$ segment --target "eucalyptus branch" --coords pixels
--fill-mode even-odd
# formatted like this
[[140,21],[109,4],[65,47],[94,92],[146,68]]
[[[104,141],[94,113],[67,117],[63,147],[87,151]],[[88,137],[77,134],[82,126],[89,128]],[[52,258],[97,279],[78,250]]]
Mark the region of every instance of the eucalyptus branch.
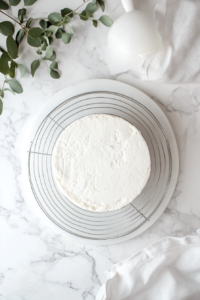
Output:
[[[20,26],[23,28],[23,26],[16,20],[9,15],[7,14],[1,10],[0,9],[0,13],[1,13],[8,17],[18,24]],[[26,25],[25,28],[27,28]]]
[[[15,29],[12,22],[8,21],[4,22],[0,22],[0,33],[7,37],[6,40],[6,51],[0,47],[0,52],[3,52],[0,56],[0,71],[5,77],[4,83],[0,93],[0,115],[3,110],[3,103],[2,99],[4,96],[4,91],[8,91],[14,93],[22,93],[23,89],[20,83],[15,78],[14,80],[16,67],[18,68],[23,78],[27,68],[22,64],[14,61],[19,56],[18,49],[21,42],[26,35],[28,45],[35,48],[39,58],[32,61],[31,66],[31,75],[34,76],[36,71],[39,67],[42,60],[46,66],[51,77],[55,79],[61,78],[58,70],[58,64],[56,61],[56,54],[55,49],[52,48],[51,44],[53,41],[53,37],[61,40],[65,44],[70,44],[74,34],[73,28],[69,24],[74,17],[78,15],[82,21],[91,20],[94,27],[98,27],[98,22],[100,22],[109,28],[112,24],[112,20],[107,16],[103,14],[97,21],[92,17],[97,8],[98,3],[103,12],[105,8],[104,0],[97,0],[95,1],[87,0],[76,8],[75,10],[68,8],[62,9],[60,13],[56,12],[50,13],[47,18],[27,18],[24,20],[27,10],[25,6],[31,7],[37,0],[23,0],[24,4],[23,8],[18,10],[18,21],[13,17],[3,11],[9,9],[9,4],[3,0],[0,0],[1,7],[0,12],[20,26],[20,28],[16,34],[15,39],[14,36]],[[13,6],[17,6],[20,1],[16,0],[9,1]],[[40,19],[39,26],[31,26],[32,21],[36,21]],[[83,6],[87,5],[81,13],[76,12]],[[5,84],[9,85],[10,89],[4,88]],[[7,79],[7,75],[12,78]],[[66,24],[68,28],[64,28]],[[47,63],[48,59],[51,63]]]

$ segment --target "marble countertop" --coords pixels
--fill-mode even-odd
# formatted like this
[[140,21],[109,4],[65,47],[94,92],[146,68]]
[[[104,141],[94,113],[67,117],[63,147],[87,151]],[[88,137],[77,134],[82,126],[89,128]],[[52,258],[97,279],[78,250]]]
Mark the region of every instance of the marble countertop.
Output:
[[[56,81],[50,78],[42,64],[33,79],[30,74],[30,51],[34,60],[38,57],[34,50],[27,46],[22,49],[23,62],[28,66],[24,80],[17,76],[24,86],[24,93],[15,97],[7,93],[4,99],[4,111],[0,119],[0,300],[59,300],[92,300],[105,280],[104,272],[114,264],[161,238],[167,236],[181,237],[195,232],[200,226],[200,186],[199,182],[200,174],[200,85],[164,85],[153,83],[145,83],[135,76],[134,72],[129,70],[116,73],[112,71],[108,61],[106,40],[108,29],[102,25],[95,29],[89,22],[81,22],[77,17],[73,23],[75,34],[70,45],[65,45],[56,40],[57,56],[61,73],[61,79]],[[54,93],[67,86],[82,80],[90,79],[92,78],[109,78],[127,83],[141,90],[151,97],[161,108],[167,116],[174,130],[178,145],[180,157],[180,173],[176,189],[169,205],[163,214],[155,224],[145,232],[136,238],[118,245],[106,246],[90,246],[72,243],[64,235],[60,235],[49,228],[35,215],[27,207],[27,200],[23,196],[21,188],[23,184],[20,161],[20,147],[23,140],[23,131],[27,124],[40,108]],[[65,7],[76,8],[82,0],[61,0],[48,2],[44,0],[40,0],[30,8],[33,17],[45,17],[49,12],[58,11]],[[124,12],[119,0],[106,0],[106,13],[114,19]],[[152,7],[155,1],[143,1],[143,7]],[[16,9],[11,13],[16,16]],[[2,36],[0,41],[4,43]],[[18,62],[22,61],[22,55]],[[4,78],[0,76],[0,82]]]

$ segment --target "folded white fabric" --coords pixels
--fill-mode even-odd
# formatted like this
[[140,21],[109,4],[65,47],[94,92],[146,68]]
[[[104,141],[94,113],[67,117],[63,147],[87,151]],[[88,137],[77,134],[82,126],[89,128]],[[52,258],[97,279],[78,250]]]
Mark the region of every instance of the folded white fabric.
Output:
[[200,235],[196,236],[189,236],[182,238],[167,237],[160,240],[129,258],[113,266],[111,272],[107,273],[107,281],[101,288],[95,300],[120,300],[122,299],[131,300],[135,299],[140,300],[200,300]]
[[141,76],[143,81],[157,81],[165,83],[199,82],[200,78],[200,5],[200,1],[196,0],[159,0],[155,8],[155,15],[159,32],[162,38],[162,46],[160,51],[154,55],[146,58],[141,69]]

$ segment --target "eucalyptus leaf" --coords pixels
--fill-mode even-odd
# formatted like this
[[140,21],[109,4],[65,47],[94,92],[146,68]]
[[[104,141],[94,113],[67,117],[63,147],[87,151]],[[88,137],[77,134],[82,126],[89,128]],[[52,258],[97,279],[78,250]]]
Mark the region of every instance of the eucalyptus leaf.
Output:
[[70,23],[72,19],[72,18],[67,15],[67,16],[64,17],[63,23],[64,25]]
[[[51,26],[47,28],[47,31],[51,31],[56,32],[57,28],[55,25],[51,25]],[[48,34],[49,34],[49,33],[48,32]]]
[[3,110],[3,102],[1,98],[0,99],[0,116],[2,114]]
[[63,33],[62,36],[62,41],[66,44],[70,43],[71,39],[71,34],[69,33]]
[[12,78],[16,77],[15,76],[15,71],[16,65],[12,60],[11,63],[8,73],[8,75]]
[[18,50],[17,43],[16,43],[11,35],[10,35],[7,37],[6,44],[9,56],[13,59],[17,58],[18,56]]
[[59,28],[55,34],[56,38],[58,39],[62,38],[62,34],[63,34],[61,29],[60,30]]
[[24,5],[26,6],[30,6],[34,4],[37,0],[24,0]]
[[93,14],[88,11],[86,11],[87,16],[90,18],[94,17],[93,16]]
[[53,53],[51,57],[49,59],[50,61],[54,61],[56,58],[56,52],[54,50]]
[[17,32],[16,37],[16,42],[18,46],[19,46],[19,45],[23,38],[25,34],[25,33],[23,29],[21,29]]
[[93,24],[95,28],[96,26],[97,28],[98,24],[97,20],[93,20]]
[[54,12],[54,13],[49,14],[48,18],[49,20],[52,24],[56,24],[62,21],[62,16],[58,13]]
[[57,71],[53,70],[51,70],[50,73],[51,77],[55,79],[59,79],[60,77],[59,73]]
[[86,10],[83,10],[80,15],[80,19],[84,21],[87,21],[88,19]]
[[46,42],[46,43],[49,47],[49,38],[48,38],[45,36],[43,36],[43,38]]
[[3,53],[6,51],[1,47],[0,46],[0,51]]
[[89,3],[86,7],[86,11],[87,11],[92,14],[94,13],[97,7],[96,4],[91,2],[92,3]]
[[9,4],[12,6],[17,6],[20,2],[22,0],[9,0]]
[[43,51],[46,50],[47,45],[48,46],[46,42],[47,41],[44,41],[41,46],[41,50]]
[[47,26],[47,22],[43,19],[41,19],[39,23],[42,29],[45,30],[46,30]]
[[101,23],[108,27],[111,27],[113,23],[113,22],[110,17],[109,17],[106,15],[102,15],[99,20]]
[[9,5],[7,3],[2,0],[0,0],[0,9],[5,10],[9,9]]
[[6,83],[8,83],[12,91],[16,93],[21,94],[23,91],[23,89],[21,85],[17,80],[13,79],[8,79],[10,80],[6,80]]
[[24,65],[22,64],[18,64],[19,70],[20,70],[21,78],[24,77],[25,73],[26,73],[26,69]]
[[103,12],[105,11],[105,5],[104,1],[100,0],[97,0]]
[[96,0],[91,0],[93,1],[91,2],[96,4]]
[[49,38],[48,36],[49,42],[50,45],[53,41],[53,38],[50,36]]
[[37,54],[42,55],[42,53],[39,48],[36,52]]
[[24,16],[26,13],[26,9],[24,8],[20,9],[18,11],[18,18],[21,24],[23,21]]
[[0,25],[0,31],[3,35],[7,36],[9,35],[13,35],[14,33],[14,27],[12,23],[8,21],[3,21],[5,22],[1,22]]
[[40,65],[40,61],[38,60],[34,60],[31,64],[31,73],[33,78],[34,76],[34,75],[36,71]]
[[71,35],[75,34],[74,33],[73,28],[72,27],[68,25],[69,30]]
[[0,72],[5,75],[8,74],[9,68],[8,62],[9,60],[4,56],[4,52],[0,59]]
[[15,95],[15,94],[11,89],[5,88],[4,91],[8,91]]
[[38,27],[34,27],[30,29],[28,33],[31,38],[35,39],[39,37],[43,32],[44,31],[40,28]]
[[58,69],[58,63],[54,61],[54,62],[51,63],[50,68],[51,69]]
[[49,59],[53,54],[53,50],[51,46],[47,46],[46,51],[46,58]]
[[27,22],[26,23],[26,27],[30,28],[30,25],[33,19],[34,18],[29,18]]
[[72,10],[68,8],[65,8],[61,10],[61,14],[63,18],[64,17],[67,15],[71,18],[75,15],[74,14]]
[[2,90],[0,90],[0,97],[4,98],[4,91]]
[[31,38],[32,37],[27,36],[27,41],[29,45],[33,47],[38,47],[36,48],[40,47],[41,43],[41,41],[40,37],[39,37],[35,39]]

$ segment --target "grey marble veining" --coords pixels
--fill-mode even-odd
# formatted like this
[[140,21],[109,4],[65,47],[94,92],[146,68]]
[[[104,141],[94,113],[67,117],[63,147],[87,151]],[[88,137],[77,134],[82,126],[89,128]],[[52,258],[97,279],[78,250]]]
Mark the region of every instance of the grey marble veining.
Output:
[[[105,279],[104,270],[109,270],[112,264],[120,261],[159,239],[166,236],[174,236],[179,237],[189,234],[194,234],[196,229],[200,228],[200,186],[199,182],[200,174],[200,85],[164,85],[153,83],[144,83],[135,77],[133,70],[111,75],[106,60],[107,47],[105,42],[108,29],[100,25],[97,29],[87,22],[80,22],[77,17],[73,23],[75,35],[69,47],[56,40],[55,44],[58,49],[57,55],[62,77],[57,81],[50,78],[42,64],[35,77],[31,78],[29,66],[23,80],[17,75],[24,88],[24,93],[15,97],[7,93],[4,102],[4,112],[0,119],[0,300],[59,300],[70,299],[77,300],[92,300]],[[71,84],[90,78],[109,78],[128,83],[148,94],[161,108],[167,116],[174,130],[178,145],[180,157],[180,174],[175,192],[168,207],[156,223],[145,232],[136,238],[118,245],[104,246],[90,246],[72,243],[63,235],[59,235],[46,226],[41,219],[28,210],[27,203],[29,199],[24,198],[21,189],[23,183],[20,164],[21,146],[24,136],[24,129],[38,110],[54,93]],[[52,1],[47,6],[45,0],[41,0],[28,10],[33,10],[33,16],[44,16],[53,11],[57,11],[67,6],[76,8],[81,1]],[[107,1],[107,13],[114,19],[123,12],[120,1]],[[32,60],[38,57],[34,50],[27,46],[22,49],[23,59],[27,67],[31,62],[28,54],[32,54]],[[146,5],[150,5],[150,1],[145,1]],[[23,61],[21,56],[18,62]],[[17,12],[13,10],[13,16]],[[4,78],[0,75],[0,81]]]

